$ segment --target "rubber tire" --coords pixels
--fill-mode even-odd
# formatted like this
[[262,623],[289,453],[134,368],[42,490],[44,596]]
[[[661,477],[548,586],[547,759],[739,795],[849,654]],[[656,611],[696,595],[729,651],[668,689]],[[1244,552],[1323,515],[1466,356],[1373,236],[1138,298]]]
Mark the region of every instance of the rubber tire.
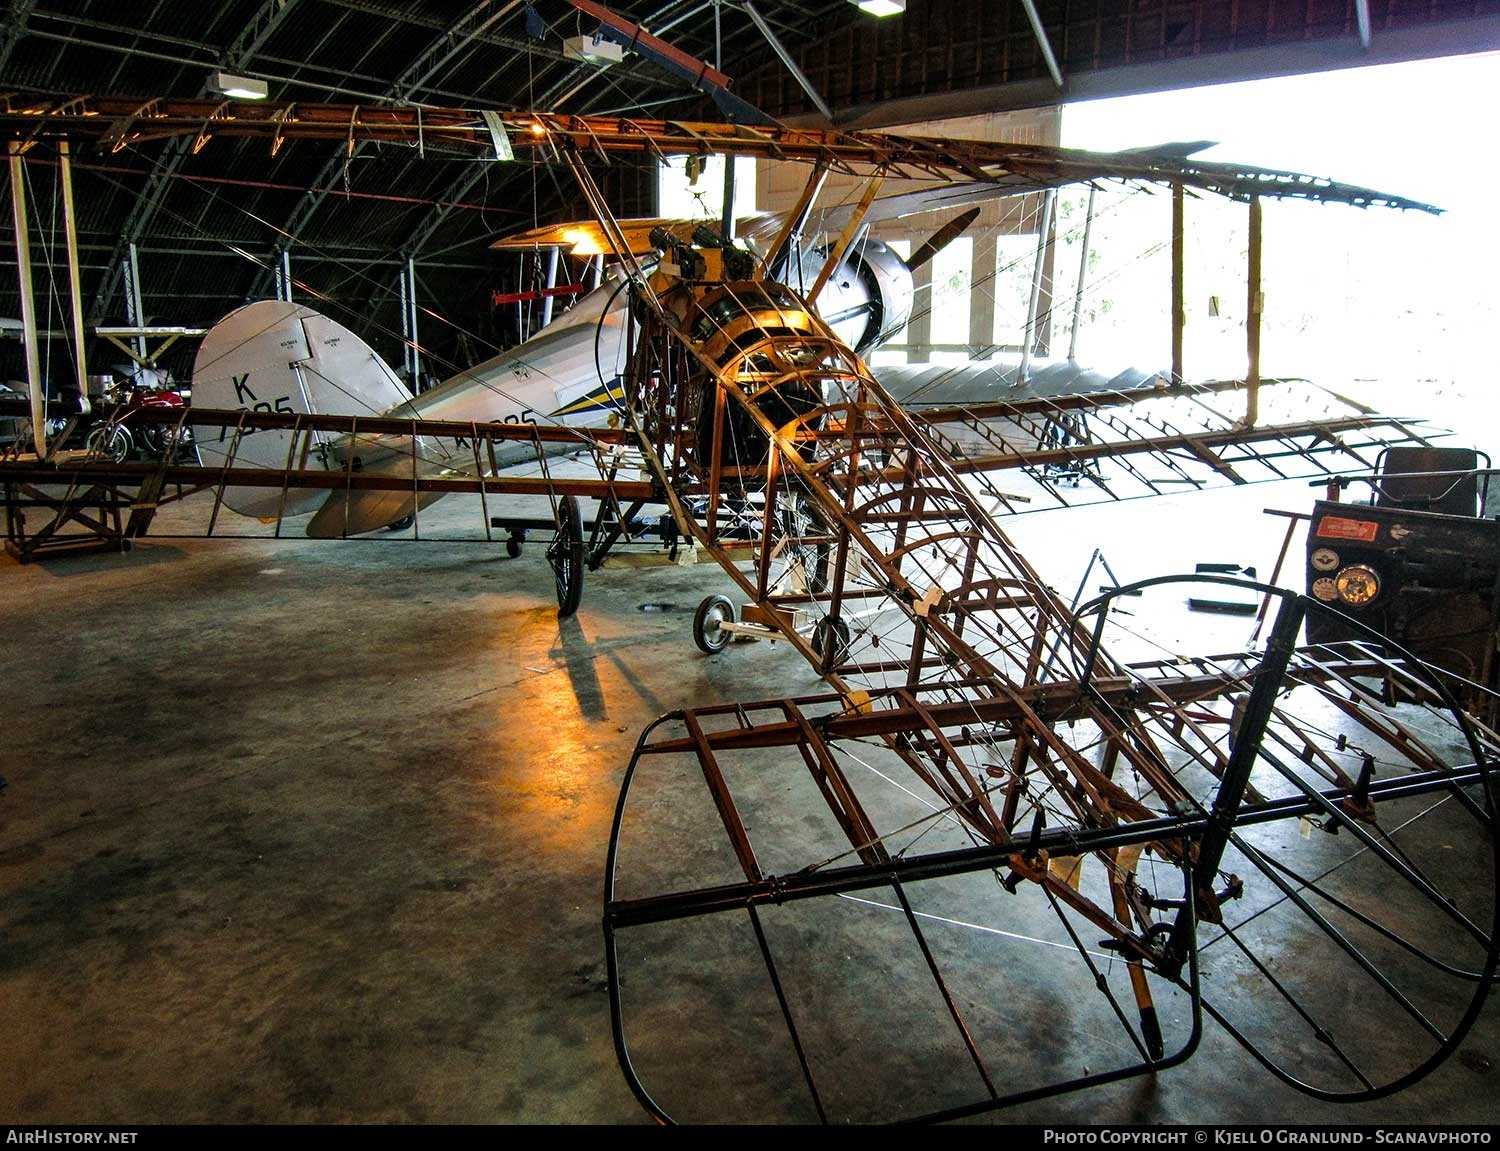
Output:
[[693,634],[695,643],[700,650],[711,655],[724,650],[733,638],[732,634],[718,625],[724,622],[735,622],[736,611],[733,601],[723,595],[711,595],[702,600],[695,613],[693,623]]
[[134,442],[130,432],[120,426],[100,425],[89,432],[85,439],[85,447],[90,451],[98,451],[104,459],[116,464],[126,462],[134,451]]
[[389,532],[397,532],[404,531],[412,527],[415,520],[414,514],[409,514],[385,526],[385,530]]
[[517,534],[510,534],[505,541],[505,548],[507,556],[512,559],[520,558],[523,550],[523,540],[521,536]]
[[834,629],[835,648],[830,666],[836,665],[849,648],[850,640],[850,630],[843,620],[832,621],[826,616],[819,619],[814,628],[812,639],[812,646],[820,658],[824,656],[830,623]]
[[558,532],[547,552],[548,561],[553,570],[558,600],[558,619],[568,618],[576,612],[581,600],[585,567],[581,512],[576,496],[564,496],[559,500],[557,510]]

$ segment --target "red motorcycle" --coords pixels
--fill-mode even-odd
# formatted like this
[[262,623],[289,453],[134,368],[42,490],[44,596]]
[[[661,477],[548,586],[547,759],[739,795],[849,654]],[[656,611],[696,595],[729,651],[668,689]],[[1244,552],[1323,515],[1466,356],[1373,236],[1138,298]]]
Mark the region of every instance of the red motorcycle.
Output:
[[132,422],[130,417],[133,412],[144,409],[185,409],[187,400],[183,393],[172,387],[164,375],[147,383],[135,378],[118,379],[92,405],[98,421],[86,434],[84,442],[87,450],[117,464],[131,458],[139,451],[148,458],[161,459],[191,451],[191,427],[170,422]]

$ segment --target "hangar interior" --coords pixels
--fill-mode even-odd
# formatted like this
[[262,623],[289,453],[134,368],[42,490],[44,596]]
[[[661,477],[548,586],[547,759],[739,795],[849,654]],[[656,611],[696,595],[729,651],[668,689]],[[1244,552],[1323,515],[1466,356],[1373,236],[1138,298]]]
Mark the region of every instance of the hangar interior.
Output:
[[[1407,600],[1380,619],[1455,683],[1456,724],[1426,689],[1363,665],[1283,733],[1287,751],[1344,788],[1295,807],[1258,774],[1248,785],[1267,821],[1229,844],[1263,891],[1206,890],[1244,917],[1173,967],[1171,922],[1202,910],[1168,893],[1201,852],[1163,834],[1126,882],[1119,844],[1100,847],[1119,919],[1140,918],[1164,978],[1147,1002],[1141,959],[1084,909],[1083,841],[1116,825],[1085,819],[1063,839],[1036,801],[1025,850],[856,892],[824,876],[976,851],[1000,783],[938,815],[895,773],[920,759],[937,791],[983,741],[964,727],[834,748],[832,732],[871,713],[868,692],[764,721],[745,701],[823,698],[837,674],[838,617],[799,649],[790,616],[733,633],[744,587],[680,530],[707,506],[646,498],[656,533],[595,567],[557,567],[566,489],[606,474],[601,454],[534,458],[546,485],[415,490],[387,530],[353,531],[354,485],[317,490],[348,538],[307,539],[289,482],[239,509],[219,491],[117,504],[113,547],[29,552],[14,524],[56,498],[36,473],[4,472],[13,556],[1,560],[0,969],[12,1060],[0,1083],[0,1116],[14,1123],[395,1123],[868,1122],[917,1116],[1029,1123],[1494,1123],[1495,812],[1483,764],[1492,752],[1500,545],[1484,450],[1497,447],[1478,383],[1391,360],[1372,390],[1406,420],[1435,415],[1476,448],[1455,517],[1354,481],[1336,495],[1316,451],[1398,451],[1408,425],[1365,443],[1363,414],[1198,464],[1235,485],[1042,463],[984,491],[1005,505],[1003,553],[1022,555],[1062,609],[1129,581],[1198,570],[1313,592],[1323,570],[1311,523],[1349,523],[1332,566],[1351,606],[1364,580],[1434,584],[1459,633],[1422,634]],[[257,300],[313,308],[383,363],[380,385],[420,401],[498,361],[510,372],[609,275],[599,250],[534,238],[591,218],[579,181],[587,178],[615,218],[723,218],[721,157],[691,181],[654,157],[581,149],[575,161],[504,162],[468,149],[327,131],[319,138],[238,136],[224,126],[235,83],[282,109],[396,107],[436,124],[443,109],[671,123],[724,121],[717,85],[789,129],[899,133],[1052,149],[1068,144],[1068,104],[1500,51],[1500,2],[1275,0],[897,0],[883,16],[847,0],[680,0],[607,6],[635,31],[615,46],[590,4],[256,0],[12,3],[0,25],[0,92],[10,150],[0,292],[0,370],[18,406],[30,390],[62,409],[146,377],[206,406],[202,351],[222,317]],[[1299,280],[1311,310],[1332,283],[1312,233],[1444,224],[1382,207],[1267,203],[1267,220],[1309,211],[1320,221],[1259,265],[1259,196],[1205,192],[1173,193],[1105,170],[1064,187],[1054,171],[1016,195],[874,220],[853,243],[889,252],[910,277],[909,308],[860,354],[903,405],[945,404],[958,377],[1055,401],[1093,366],[1093,387],[1148,390],[1164,378],[1216,381],[1189,397],[1238,438],[1246,380],[1264,375],[1300,375],[1309,350],[1391,339],[1441,286],[1391,285],[1391,317],[1340,301],[1338,336],[1283,300]],[[1273,648],[1276,593],[1173,585],[1114,605],[1108,618],[1134,660]],[[777,525],[768,499],[743,503],[763,587],[774,557],[805,598],[852,546]],[[808,170],[762,154],[733,169],[742,208],[795,216]],[[1072,754],[1051,741],[1044,682],[1008,699],[1037,726],[1004,746],[1046,778]],[[1396,824],[1365,821],[1375,732],[1414,776],[1430,747],[1448,757],[1421,787],[1377,776]],[[28,108],[65,115],[131,107],[122,129],[23,146]],[[890,644],[927,634],[921,597],[894,632],[853,623],[863,659],[899,694]],[[1203,752],[1204,796],[1228,773],[1254,675]],[[1062,808],[1134,812],[1119,785],[1085,773],[1087,786],[1055,784]],[[138,430],[115,464],[167,474],[186,446]],[[49,465],[18,409],[0,420],[5,466]],[[176,102],[211,110],[198,134],[126,138]],[[735,916],[662,909],[682,889],[739,892]],[[1080,622],[1071,648],[1037,631],[1039,678],[1088,648]],[[848,212],[867,182],[836,167],[818,194]],[[980,455],[989,434],[977,422],[939,446],[952,463]],[[223,428],[196,428],[197,459],[231,468]],[[1320,496],[1418,510],[1352,522]],[[1069,422],[1046,446],[1075,464],[1086,429]],[[1452,303],[1454,317],[1493,315],[1493,288]],[[1145,363],[1101,335],[1151,330]],[[1411,91],[1432,117],[1460,118],[1439,89]],[[1215,725],[1179,690],[1176,729]],[[1489,251],[1494,237],[1446,235],[1451,250]],[[722,707],[743,735],[694,729]],[[1178,432],[1159,422],[1119,431],[1130,442]],[[808,453],[797,515],[821,481]],[[790,850],[754,858],[750,832]],[[585,529],[609,508],[584,499]]]

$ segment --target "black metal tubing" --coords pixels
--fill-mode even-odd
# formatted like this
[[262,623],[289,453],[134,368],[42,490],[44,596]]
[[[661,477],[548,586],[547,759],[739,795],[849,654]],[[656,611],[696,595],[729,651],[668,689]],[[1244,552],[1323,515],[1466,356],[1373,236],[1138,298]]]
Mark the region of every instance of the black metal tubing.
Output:
[[767,972],[769,976],[805,1081],[807,1085],[820,1122],[826,1125],[828,1120],[810,1063],[807,1057],[768,942],[755,906],[750,906],[747,910]]
[[[1391,653],[1413,671],[1456,722],[1475,761],[1462,771],[1473,778],[1461,780],[1457,774],[1429,772],[1407,777],[1407,781],[1426,777],[1436,782],[1432,790],[1449,790],[1458,798],[1468,801],[1461,789],[1469,783],[1479,783],[1485,800],[1480,811],[1469,801],[1464,804],[1489,831],[1493,883],[1496,887],[1484,967],[1475,980],[1477,986],[1466,1011],[1447,1036],[1443,1036],[1418,1012],[1413,1016],[1438,1042],[1433,1053],[1407,1073],[1386,1084],[1355,1092],[1333,1092],[1299,1080],[1281,1069],[1208,1002],[1204,1007],[1254,1058],[1285,1083],[1310,1096],[1333,1102],[1363,1102],[1391,1095],[1419,1081],[1452,1055],[1479,1016],[1500,968],[1500,828],[1492,779],[1496,766],[1487,762],[1482,744],[1464,709],[1442,681],[1442,671],[1427,664],[1400,644],[1337,609],[1302,594],[1259,582],[1212,575],[1156,577],[1112,590],[1080,608],[1079,616],[1098,610],[1099,614],[1085,662],[1085,690],[1097,660],[1107,610],[1101,610],[1115,597],[1155,585],[1184,582],[1220,583],[1249,588],[1284,599],[1269,648],[1272,652],[1296,639],[1282,634],[1289,607],[1296,606],[1297,625],[1309,610],[1337,617],[1367,642]],[[1244,809],[1231,813],[1225,832],[1237,848],[1378,984],[1391,993],[1393,989],[1362,955],[1296,893],[1285,880],[1274,874],[1274,864],[1234,834],[1234,829],[1260,820],[1248,818]],[[1252,690],[1252,699],[1231,759],[1248,743],[1251,762],[1261,754],[1259,734],[1263,734],[1264,723],[1252,729],[1257,694],[1265,687],[1273,703],[1281,675],[1272,682],[1258,681]],[[1267,756],[1270,763],[1302,789],[1319,810],[1327,814],[1339,792],[1319,792],[1299,780],[1273,756]],[[1174,926],[1171,946],[1179,946],[1183,916]],[[1385,799],[1392,796],[1377,784],[1368,790],[1372,802],[1378,788]],[[1254,741],[1243,738],[1247,728],[1258,732]],[[1404,1009],[1414,1013],[1414,1008],[1398,998]],[[1356,789],[1338,789],[1345,796]],[[1258,675],[1266,668],[1264,662],[1254,674]],[[1369,851],[1374,848],[1359,836]]]
[[[1466,1013],[1430,1057],[1397,1080],[1356,1093],[1331,1092],[1301,1081],[1281,1069],[1200,995],[1196,902],[1205,877],[1211,881],[1225,846],[1232,841],[1248,852],[1235,829],[1325,812],[1359,788],[1310,789],[1301,795],[1243,806],[1244,780],[1257,759],[1263,733],[1293,654],[1296,635],[1307,610],[1330,610],[1308,597],[1256,582],[1210,575],[1154,578],[1119,588],[1085,606],[1080,615],[1097,610],[1116,596],[1167,582],[1204,582],[1251,588],[1283,599],[1267,658],[1253,673],[1252,699],[1211,810],[1097,829],[1037,829],[1019,853],[1082,854],[1167,840],[1199,840],[1204,846],[1195,869],[1184,859],[1185,897],[1169,947],[1180,948],[1176,962],[1157,972],[1190,994],[1193,1031],[1183,1048],[1170,1057],[924,1115],[915,1121],[951,1120],[1166,1069],[1187,1060],[1199,1044],[1203,1009],[1278,1079],[1315,1098],[1351,1103],[1389,1095],[1417,1081],[1450,1056],[1480,1014],[1500,961],[1500,898],[1496,898],[1487,959]],[[620,1065],[637,1098],[659,1122],[674,1121],[650,1096],[631,1064],[622,1015],[616,933],[623,928],[757,907],[889,886],[997,868],[1018,854],[1017,844],[977,846],[913,859],[892,860],[623,901],[615,899],[615,877],[624,813],[641,759],[657,750],[648,746],[649,735],[663,722],[684,717],[678,711],[655,721],[641,736],[623,781],[610,837],[604,918],[613,1035]],[[1474,757],[1472,764],[1374,782],[1360,796],[1372,804],[1479,784],[1484,794],[1483,810],[1474,814],[1490,825],[1494,873],[1500,879],[1500,835],[1495,835],[1496,812],[1491,765],[1471,723],[1432,670],[1400,646],[1357,622],[1356,628],[1426,679],[1434,696],[1455,718]],[[1100,614],[1085,663],[1084,691],[1096,666],[1105,613]],[[1186,983],[1177,973],[1185,963],[1189,970]]]
[[1153,577],[1115,588],[1087,602],[1075,612],[1075,618],[1081,621],[1084,617],[1097,612],[1099,617],[1094,630],[1079,679],[1086,691],[1092,678],[1102,642],[1102,632],[1108,616],[1107,605],[1121,595],[1136,595],[1150,587],[1175,583],[1206,583],[1226,585],[1284,597],[1299,596],[1295,593],[1271,584],[1212,574],[1196,573]]
[[[1229,760],[1220,778],[1194,867],[1192,881],[1199,897],[1211,897],[1214,882],[1259,754],[1265,729],[1270,720],[1306,612],[1300,597],[1285,599],[1275,621],[1265,657],[1252,674],[1253,682],[1239,728],[1233,737]],[[1185,906],[1173,924],[1162,969],[1173,975],[1172,968],[1185,960],[1198,926]]]
[[612,822],[607,854],[604,897],[606,912],[603,919],[603,925],[612,1034],[618,1062],[630,1088],[642,1106],[660,1123],[667,1124],[675,1122],[652,1098],[633,1067],[624,1033],[620,986],[619,960],[615,935],[616,926],[608,910],[615,902],[615,888],[620,835],[627,802],[644,746],[651,733],[662,724],[681,720],[683,712],[679,711],[663,715],[643,729],[634,754],[623,779]]
[[[1206,813],[1138,821],[1117,827],[1088,830],[1066,828],[1042,830],[1024,842],[957,849],[916,858],[771,877],[756,883],[745,882],[627,901],[606,900],[605,922],[618,928],[742,909],[749,904],[777,904],[889,885],[892,881],[913,882],[1002,867],[1015,855],[1045,851],[1051,854],[1077,855],[1168,840],[1202,838],[1210,819]],[[1448,772],[1423,773],[1375,783],[1367,790],[1371,801],[1392,800],[1479,782],[1482,773],[1471,765]],[[1241,808],[1235,827],[1251,826],[1321,812],[1321,805],[1304,797],[1290,797]],[[621,812],[640,756],[639,750],[623,783]],[[1336,801],[1354,793],[1351,787],[1321,792],[1323,798]]]
[[[1180,979],[1172,981],[1188,992],[1191,1009],[1191,1030],[1182,1047],[1171,1055],[1158,1060],[1142,1062],[1113,1070],[1009,1094],[994,1101],[986,1101],[930,1113],[908,1122],[936,1123],[970,1117],[1005,1108],[1171,1069],[1187,1061],[1196,1051],[1202,1039],[1202,1010],[1205,1005],[1201,995],[1199,976],[1198,950],[1195,946],[1190,949],[1187,961],[1190,977],[1185,985]],[[1196,914],[1192,890],[1191,876],[1185,871],[1184,876],[1188,913]]]
[[[678,1122],[656,1102],[634,1068],[625,1032],[617,939],[618,929],[682,916],[635,919],[619,916],[615,892],[620,837],[629,796],[649,735],[662,724],[681,721],[684,714],[681,710],[658,717],[643,731],[624,777],[611,828],[606,866],[604,932],[612,1036],[619,1065],[635,1097],[654,1119],[667,1126]],[[1197,948],[1193,946],[1187,958],[1189,981],[1171,980],[1189,993],[1191,1029],[1181,1048],[1169,1056],[1001,1096],[900,1121],[908,1124],[950,1121],[1170,1069],[1187,1061],[1195,1052],[1202,1038],[1202,1005]],[[789,1008],[754,907],[763,900],[742,899],[710,910],[748,910],[784,1018],[790,1023]],[[799,1038],[793,1029],[789,1034],[820,1120],[826,1123],[826,1114]],[[1196,914],[1191,877],[1184,863],[1186,911]],[[900,879],[891,875],[861,886],[891,885],[901,892]],[[912,914],[903,896],[902,901],[908,916]],[[935,876],[915,875],[907,878],[931,878]]]

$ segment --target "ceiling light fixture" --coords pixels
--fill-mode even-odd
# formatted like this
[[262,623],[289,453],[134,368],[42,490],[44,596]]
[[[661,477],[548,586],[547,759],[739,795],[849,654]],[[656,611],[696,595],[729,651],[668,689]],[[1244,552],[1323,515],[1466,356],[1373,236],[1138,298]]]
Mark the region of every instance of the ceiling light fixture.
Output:
[[903,14],[906,9],[906,0],[851,0],[859,9],[873,16],[882,17]]
[[210,80],[210,88],[227,97],[252,100],[265,99],[268,94],[268,87],[265,81],[223,72],[215,72]]

